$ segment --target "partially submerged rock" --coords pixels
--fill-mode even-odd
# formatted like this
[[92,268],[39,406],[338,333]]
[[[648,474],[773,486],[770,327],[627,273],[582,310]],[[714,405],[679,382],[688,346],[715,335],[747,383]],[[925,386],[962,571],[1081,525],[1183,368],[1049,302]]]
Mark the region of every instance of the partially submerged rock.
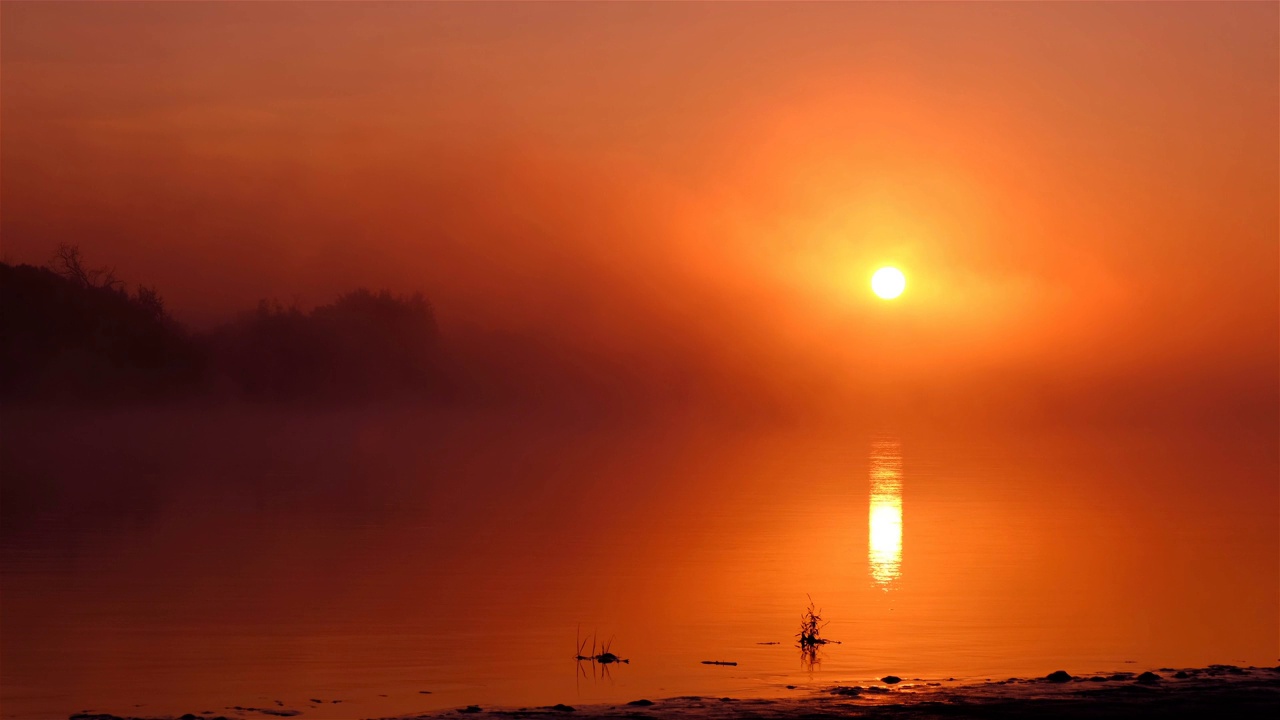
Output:
[[832,688],[829,692],[830,694],[840,696],[857,696],[861,694],[863,690],[859,687],[856,686],[852,687],[840,687]]
[[1064,670],[1059,670],[1051,673],[1045,678],[1048,682],[1059,683],[1064,683],[1069,682],[1074,678]]
[[1136,683],[1147,685],[1157,684],[1161,680],[1160,676],[1153,672],[1147,671],[1139,675],[1136,679]]
[[901,682],[901,678],[897,676],[893,675],[888,675],[880,679],[881,681],[887,684],[896,684]]

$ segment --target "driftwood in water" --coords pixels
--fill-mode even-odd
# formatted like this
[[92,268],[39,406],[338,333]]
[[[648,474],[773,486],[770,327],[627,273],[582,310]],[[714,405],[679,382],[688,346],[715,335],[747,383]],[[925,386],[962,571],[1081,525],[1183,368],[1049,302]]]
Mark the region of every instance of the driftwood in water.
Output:
[[736,666],[739,664],[735,661],[721,661],[705,660],[700,663],[706,665],[729,666]]

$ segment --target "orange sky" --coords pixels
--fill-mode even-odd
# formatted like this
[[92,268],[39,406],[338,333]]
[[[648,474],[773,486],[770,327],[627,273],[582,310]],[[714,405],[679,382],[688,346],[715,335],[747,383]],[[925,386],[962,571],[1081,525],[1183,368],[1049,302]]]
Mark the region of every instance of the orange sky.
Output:
[[[74,242],[127,279],[157,285],[177,317],[204,325],[268,296],[314,305],[358,284],[429,294],[448,333],[499,330],[557,348],[553,355],[674,386],[714,378],[730,387],[784,381],[786,397],[915,392],[922,402],[979,404],[1013,394],[1054,403],[1164,401],[1259,410],[1274,423],[1278,365],[1280,9],[1269,3],[965,4],[697,4],[4,3],[2,13],[2,251],[9,262],[43,262],[58,242]],[[876,300],[866,288],[871,271],[888,261],[905,269],[909,292],[893,304]]]

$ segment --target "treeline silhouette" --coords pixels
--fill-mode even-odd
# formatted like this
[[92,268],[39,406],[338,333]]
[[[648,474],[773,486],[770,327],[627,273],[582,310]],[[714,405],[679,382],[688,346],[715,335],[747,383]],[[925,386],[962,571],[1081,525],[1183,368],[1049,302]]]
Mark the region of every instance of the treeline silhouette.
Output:
[[309,311],[265,301],[213,331],[195,334],[168,315],[158,291],[140,284],[131,292],[110,268],[88,268],[78,247],[63,244],[46,267],[0,263],[0,398],[100,401],[152,400],[210,393],[230,393],[247,399],[272,401],[351,400],[409,396],[418,399],[440,398],[446,387],[438,329],[430,303],[421,294],[405,297],[359,289]]

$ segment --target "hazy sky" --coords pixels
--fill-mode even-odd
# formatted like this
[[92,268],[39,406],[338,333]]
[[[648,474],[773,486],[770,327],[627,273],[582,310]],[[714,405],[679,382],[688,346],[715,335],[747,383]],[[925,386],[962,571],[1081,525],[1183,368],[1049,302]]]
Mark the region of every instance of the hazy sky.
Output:
[[[230,3],[4,3],[2,10],[2,253],[13,262],[43,262],[58,242],[73,242],[129,280],[157,285],[177,317],[204,325],[268,296],[311,306],[357,285],[426,292],[436,303],[443,328],[462,337],[476,327],[533,337],[565,354],[679,385],[682,378],[790,379],[790,392],[824,395],[836,386],[871,395],[910,385],[930,398],[1042,392],[1049,401],[1092,393],[1102,403],[1125,394],[1275,409],[1279,361],[1280,9],[1275,3],[658,4]],[[870,295],[867,279],[881,263],[896,263],[908,276],[908,294],[889,304]]]

